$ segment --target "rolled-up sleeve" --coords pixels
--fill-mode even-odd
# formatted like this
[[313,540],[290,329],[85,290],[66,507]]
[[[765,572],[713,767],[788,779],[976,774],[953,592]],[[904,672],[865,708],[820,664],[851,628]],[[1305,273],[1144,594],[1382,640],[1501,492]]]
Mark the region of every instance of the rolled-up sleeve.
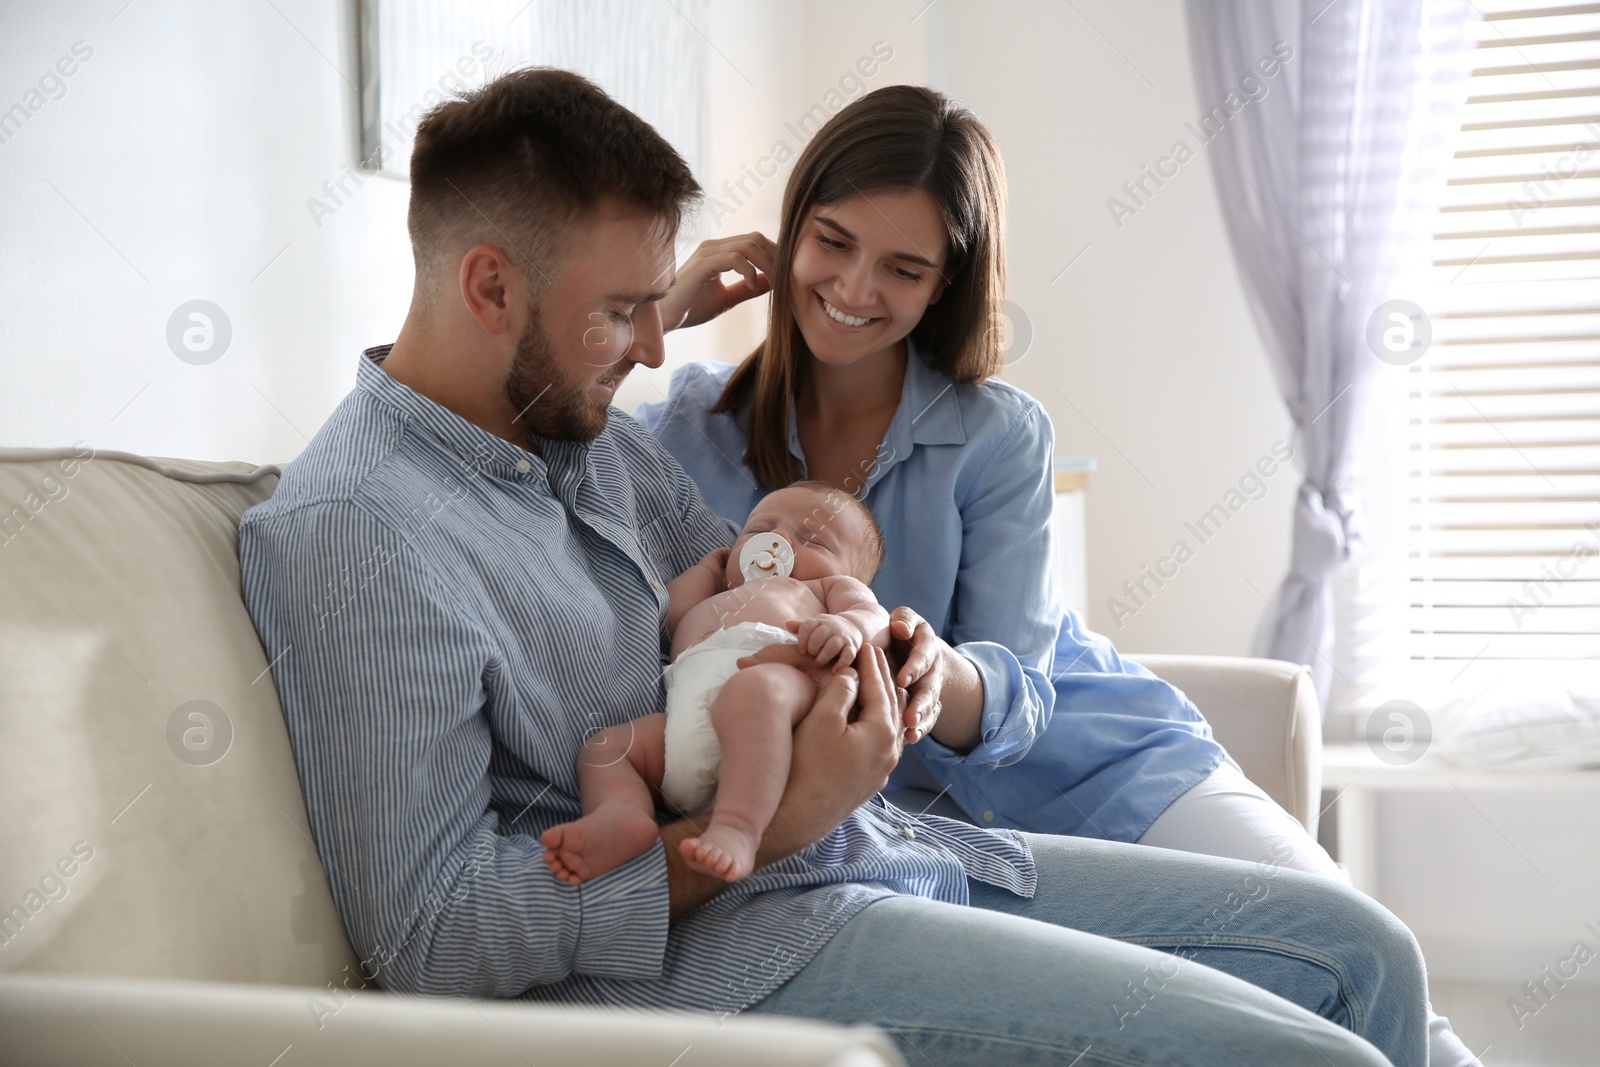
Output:
[[[493,692],[485,680],[506,666],[494,638],[413,548],[404,531],[351,502],[305,505],[241,525],[239,545],[245,597],[273,668],[318,848],[345,928],[368,974],[390,989],[437,994],[511,997],[576,974],[640,980],[661,974],[668,933],[667,869],[661,845],[578,888],[557,880],[542,861],[542,845],[531,835],[508,832],[490,800],[494,740],[485,710]],[[553,745],[577,747],[575,737],[547,739]]]
[[954,646],[957,652],[973,664],[981,679],[984,691],[979,743],[968,752],[959,753],[941,744],[930,736],[919,742],[930,762],[954,765],[968,764],[992,767],[1009,765],[1023,758],[1048,721],[1054,701],[1054,689],[1045,673],[1025,664],[1007,648],[994,642],[972,641]]
[[957,753],[927,737],[920,743],[930,764],[1002,766],[1020,761],[1048,723],[1056,698],[1049,674],[1062,611],[1056,586],[1051,521],[1053,509],[1053,428],[1041,406],[1029,406],[977,475],[961,508],[962,532],[961,565],[955,584],[950,644],[976,667],[984,685],[980,743],[968,753]]

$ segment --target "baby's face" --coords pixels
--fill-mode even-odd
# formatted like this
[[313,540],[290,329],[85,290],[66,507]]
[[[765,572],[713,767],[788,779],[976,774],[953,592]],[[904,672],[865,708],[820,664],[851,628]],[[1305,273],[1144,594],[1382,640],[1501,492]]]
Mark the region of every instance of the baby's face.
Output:
[[795,551],[791,577],[800,580],[812,580],[829,576],[856,574],[860,548],[866,537],[865,520],[847,501],[842,492],[830,494],[804,487],[788,487],[766,496],[750,514],[730,552],[725,577],[728,587],[733,588],[745,583],[738,566],[741,552],[750,537],[766,533],[777,533],[785,538]]

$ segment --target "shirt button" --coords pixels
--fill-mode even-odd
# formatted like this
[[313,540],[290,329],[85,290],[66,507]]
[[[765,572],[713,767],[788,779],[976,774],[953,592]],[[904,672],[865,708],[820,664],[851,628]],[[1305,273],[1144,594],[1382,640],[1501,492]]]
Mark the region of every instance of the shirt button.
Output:
[[914,827],[906,826],[902,831],[905,838],[912,841],[916,840],[916,832]]
[[515,469],[520,473],[525,474],[531,470],[531,464],[526,458],[519,459],[515,465]]
[[983,812],[982,817],[986,823],[994,821],[994,814],[992,810],[987,810]]

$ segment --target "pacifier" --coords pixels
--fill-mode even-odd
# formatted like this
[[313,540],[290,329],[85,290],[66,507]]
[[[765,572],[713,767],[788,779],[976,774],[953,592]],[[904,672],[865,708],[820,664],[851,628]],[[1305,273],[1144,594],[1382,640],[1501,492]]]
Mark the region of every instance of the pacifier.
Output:
[[775,533],[764,533],[751,536],[743,546],[739,559],[739,570],[746,581],[764,577],[788,577],[792,572],[794,560],[794,549],[783,536]]

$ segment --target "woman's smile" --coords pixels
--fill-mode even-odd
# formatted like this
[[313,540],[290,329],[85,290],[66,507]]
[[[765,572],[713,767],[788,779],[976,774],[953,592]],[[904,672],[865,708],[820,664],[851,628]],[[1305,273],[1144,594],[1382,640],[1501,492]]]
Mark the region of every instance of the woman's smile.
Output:
[[852,315],[843,310],[819,294],[816,294],[824,315],[832,327],[847,332],[857,332],[873,324],[880,317]]

